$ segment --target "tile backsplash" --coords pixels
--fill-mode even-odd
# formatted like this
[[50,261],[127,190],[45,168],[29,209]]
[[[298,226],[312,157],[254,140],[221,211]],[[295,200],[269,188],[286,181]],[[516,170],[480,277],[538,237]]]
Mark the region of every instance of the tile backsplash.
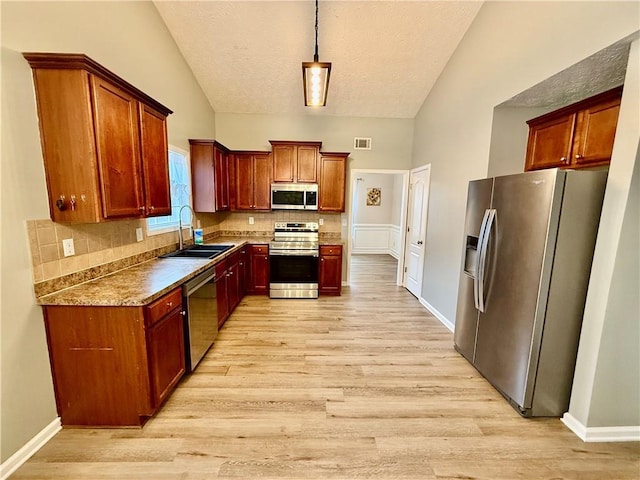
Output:
[[[32,260],[33,281],[36,287],[36,294],[50,291],[52,287],[48,286],[43,290],[38,288],[38,284],[62,277],[69,277],[72,284],[87,280],[151,258],[161,250],[170,251],[177,248],[178,238],[177,232],[173,232],[147,236],[146,219],[134,219],[113,221],[96,224],[61,224],[46,220],[27,220],[27,230]],[[325,223],[320,227],[320,233],[336,238],[340,238],[341,226],[341,214],[319,214],[315,212],[275,211],[273,212],[223,212],[212,214],[196,213],[195,219],[200,221],[206,238],[212,239],[219,235],[244,235],[249,236],[253,233],[268,237],[273,231],[273,224],[277,221],[318,221],[321,217]],[[75,254],[65,258],[62,243],[63,239],[73,239]],[[141,243],[136,240],[136,228],[142,228],[144,234]],[[249,224],[251,216],[254,223]],[[68,281],[62,288],[69,286]]]

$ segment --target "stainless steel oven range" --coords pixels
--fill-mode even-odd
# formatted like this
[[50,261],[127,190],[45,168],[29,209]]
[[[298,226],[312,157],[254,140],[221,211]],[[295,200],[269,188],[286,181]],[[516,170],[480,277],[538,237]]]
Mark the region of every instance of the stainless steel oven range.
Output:
[[312,222],[275,222],[274,238],[269,245],[270,273],[270,298],[318,298],[318,258],[319,254],[318,239],[318,223]]

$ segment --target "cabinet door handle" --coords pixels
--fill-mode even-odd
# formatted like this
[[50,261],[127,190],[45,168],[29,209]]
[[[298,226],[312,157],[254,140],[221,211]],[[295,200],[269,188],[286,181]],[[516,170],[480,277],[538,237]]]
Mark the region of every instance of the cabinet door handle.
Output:
[[561,163],[562,162],[566,162],[567,158],[563,156],[563,157],[560,158]]
[[154,206],[150,206],[150,211],[154,211],[155,209],[155,207]]
[[145,206],[140,206],[139,209],[142,213],[143,212],[145,211]]
[[575,157],[576,160],[579,160],[583,158],[584,157],[580,154],[576,154]]
[[324,262],[324,258],[321,258],[320,261],[323,262]]

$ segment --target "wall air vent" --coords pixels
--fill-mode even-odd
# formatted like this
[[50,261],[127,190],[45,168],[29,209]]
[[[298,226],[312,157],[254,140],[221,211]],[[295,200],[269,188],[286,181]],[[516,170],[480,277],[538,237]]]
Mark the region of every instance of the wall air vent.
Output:
[[371,150],[371,138],[358,137],[354,137],[354,149],[357,150]]

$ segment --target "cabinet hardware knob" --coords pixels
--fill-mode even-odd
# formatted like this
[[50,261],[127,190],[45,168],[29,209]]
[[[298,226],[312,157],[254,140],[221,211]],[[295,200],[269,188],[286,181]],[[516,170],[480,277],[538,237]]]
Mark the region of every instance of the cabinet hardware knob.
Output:
[[584,157],[580,154],[576,154],[575,157],[576,160],[579,160],[583,158]]
[[140,211],[144,212],[145,210],[145,206],[140,206],[139,209]]
[[418,241],[417,242],[418,245],[422,245],[423,243],[424,242],[420,240]]
[[150,206],[150,211],[154,211],[155,209],[155,207],[154,206]]
[[171,301],[167,303],[167,306],[171,307],[173,306],[173,302]]
[[321,258],[320,261],[323,262],[324,262],[324,258]]
[[56,201],[56,205],[59,210],[62,211],[66,210],[67,207],[65,201],[65,197],[64,195],[60,195],[60,198]]
[[563,157],[560,158],[561,163],[562,162],[566,162],[567,158],[563,156]]

